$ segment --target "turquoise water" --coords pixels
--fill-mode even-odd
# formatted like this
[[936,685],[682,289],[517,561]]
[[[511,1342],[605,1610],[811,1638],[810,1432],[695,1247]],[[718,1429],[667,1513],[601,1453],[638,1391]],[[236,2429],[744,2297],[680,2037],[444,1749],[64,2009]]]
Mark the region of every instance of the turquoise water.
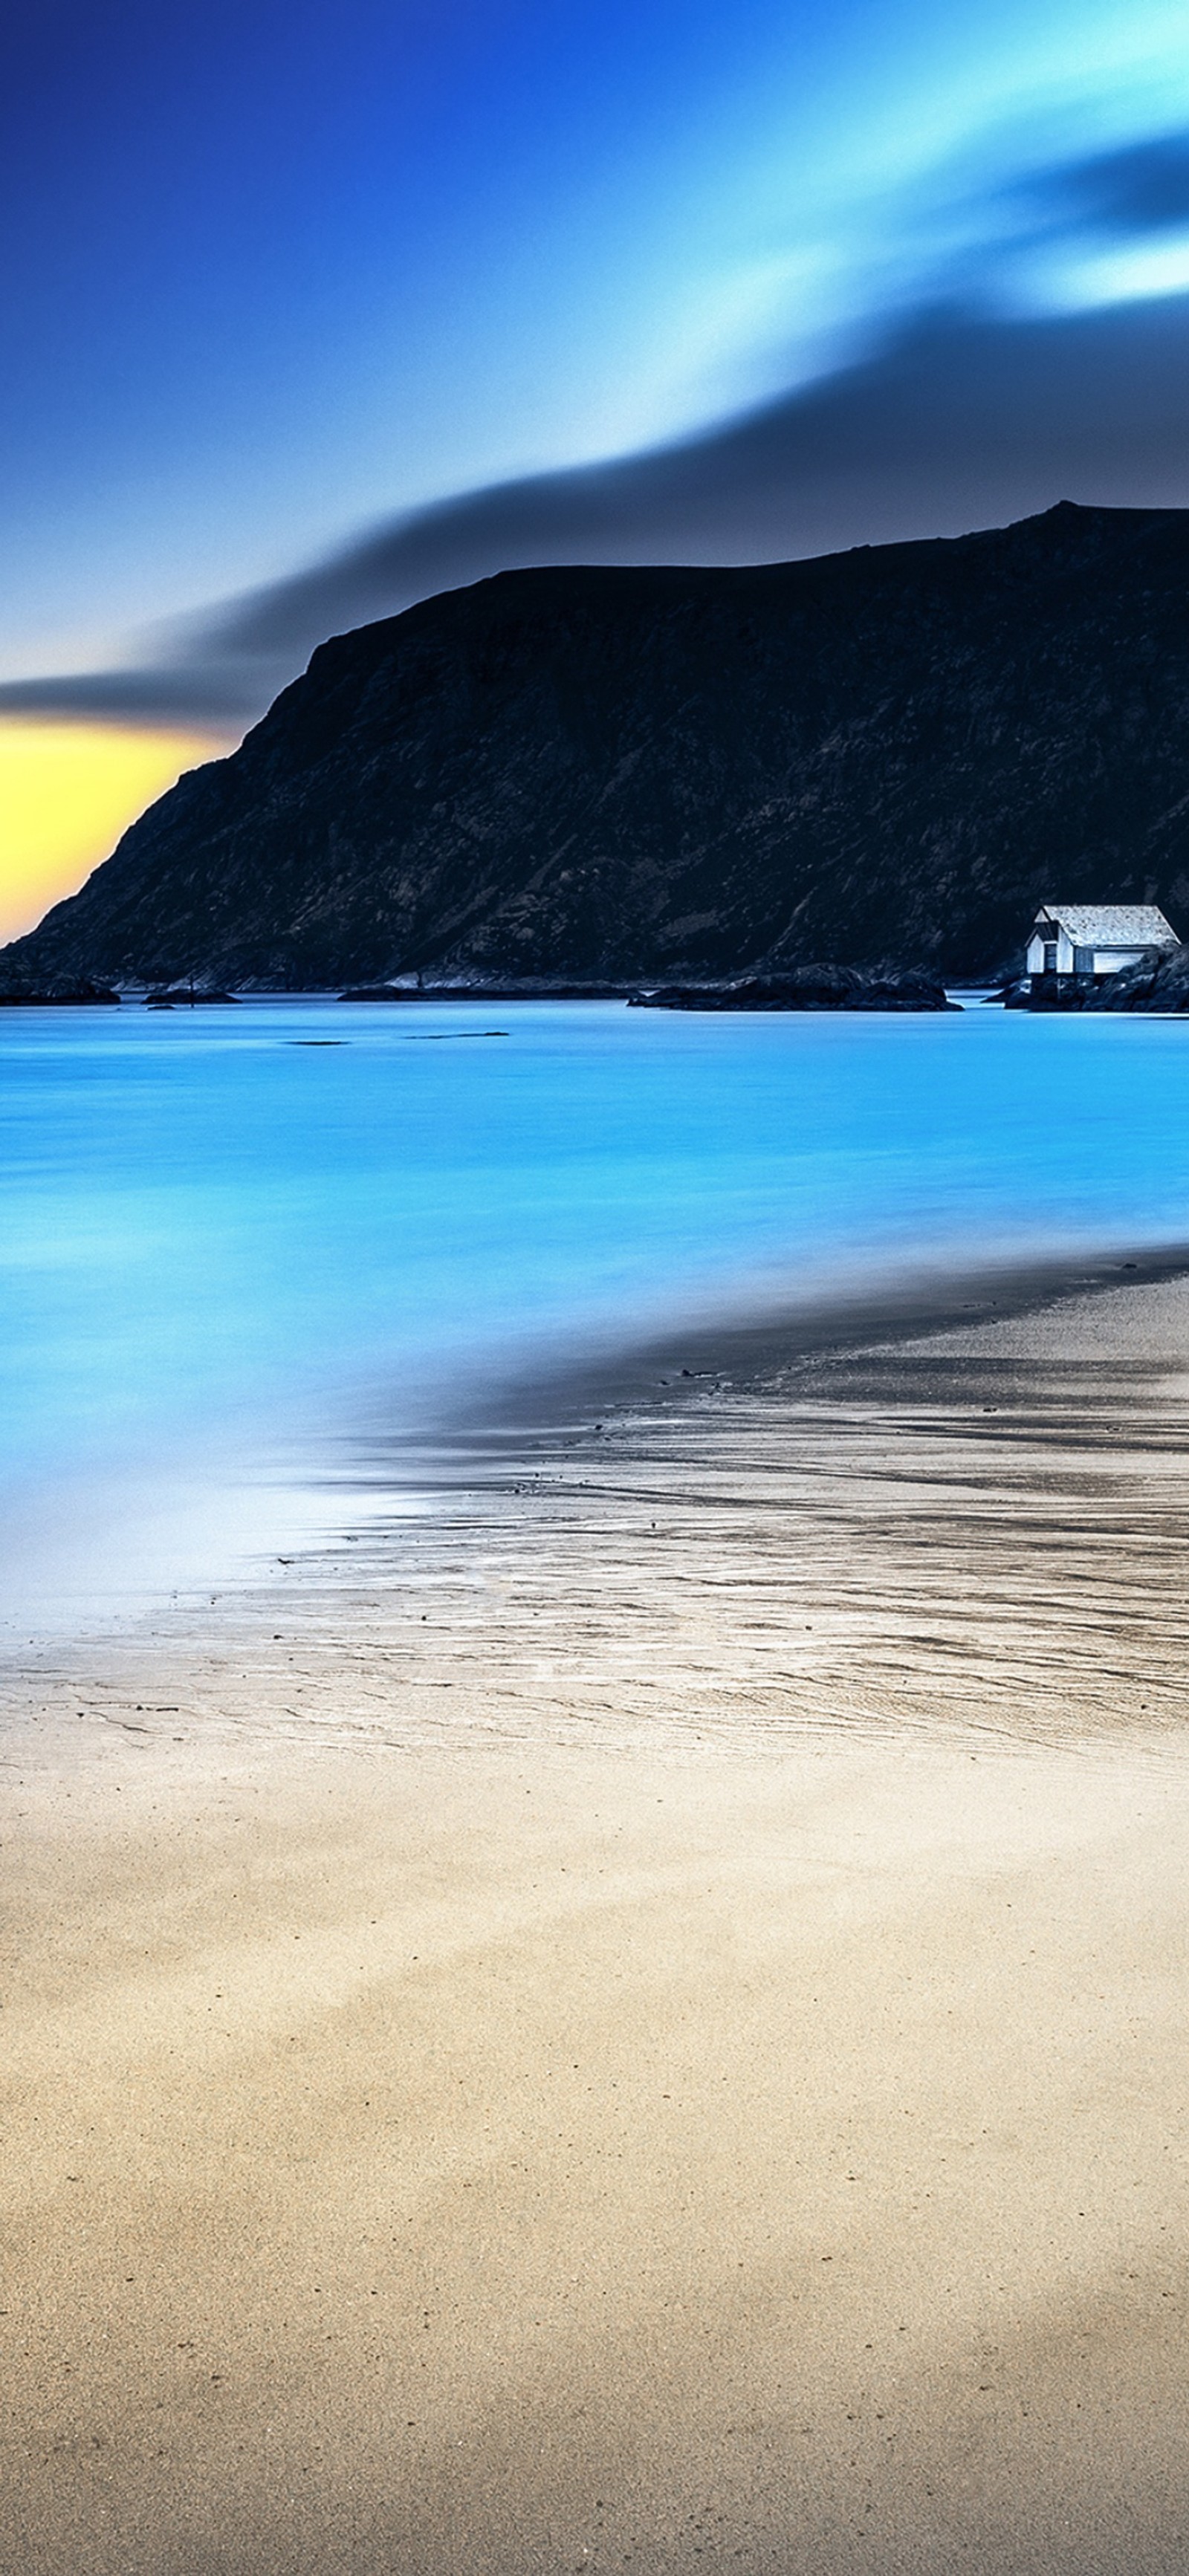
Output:
[[85,1597],[129,1600],[161,1583],[198,1580],[327,1517],[325,1480],[345,1467],[353,1429],[381,1415],[396,1428],[431,1417],[447,1388],[698,1317],[778,1304],[929,1263],[1189,1235],[1189,1028],[1176,1023],[1030,1019],[985,1008],[946,1018],[692,1017],[598,1005],[348,1007],[311,1000],[194,1012],[10,1011],[0,1015],[0,1425],[0,1608],[11,1626]]

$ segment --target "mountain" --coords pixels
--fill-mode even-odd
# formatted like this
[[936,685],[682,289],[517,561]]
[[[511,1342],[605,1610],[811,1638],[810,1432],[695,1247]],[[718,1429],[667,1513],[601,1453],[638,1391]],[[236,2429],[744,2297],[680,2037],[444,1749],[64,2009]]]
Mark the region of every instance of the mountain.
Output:
[[554,568],[506,573],[325,643],[234,755],[186,776],[135,824],[86,887],[0,955],[0,985],[88,977],[109,985],[199,979],[295,990],[390,978],[698,979],[826,961],[867,970],[909,966],[972,979],[1019,962],[1025,929],[1040,900],[1156,902],[1182,927],[1189,916],[1189,512],[1080,508],[1066,503],[1008,529],[751,569]]

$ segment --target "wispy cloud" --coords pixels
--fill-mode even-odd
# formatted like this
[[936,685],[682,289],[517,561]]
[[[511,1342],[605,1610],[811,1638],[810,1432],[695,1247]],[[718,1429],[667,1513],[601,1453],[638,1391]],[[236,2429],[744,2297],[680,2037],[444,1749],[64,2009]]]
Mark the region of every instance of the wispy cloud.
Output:
[[960,223],[933,209],[934,270],[848,360],[722,426],[610,463],[498,482],[378,525],[332,557],[195,619],[137,666],[3,685],[0,709],[123,721],[229,727],[255,719],[327,635],[397,611],[424,596],[513,567],[574,561],[754,561],[995,524],[1067,497],[1118,505],[1189,505],[1189,132],[1174,129],[1116,149],[1069,152],[988,186]]
[[1072,225],[1100,227],[1117,233],[1143,233],[1189,228],[1189,132],[1177,130],[1145,138],[1116,150],[1088,154],[1040,174],[1031,184],[1038,205]]

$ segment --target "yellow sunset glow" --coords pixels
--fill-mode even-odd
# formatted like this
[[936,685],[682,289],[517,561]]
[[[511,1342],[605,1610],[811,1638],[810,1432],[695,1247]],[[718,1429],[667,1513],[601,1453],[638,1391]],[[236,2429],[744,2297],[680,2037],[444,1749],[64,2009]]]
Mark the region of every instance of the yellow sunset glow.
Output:
[[97,863],[108,857],[125,828],[186,769],[218,756],[229,745],[205,735],[89,723],[0,718],[0,941],[10,940],[36,924],[51,905],[80,886]]

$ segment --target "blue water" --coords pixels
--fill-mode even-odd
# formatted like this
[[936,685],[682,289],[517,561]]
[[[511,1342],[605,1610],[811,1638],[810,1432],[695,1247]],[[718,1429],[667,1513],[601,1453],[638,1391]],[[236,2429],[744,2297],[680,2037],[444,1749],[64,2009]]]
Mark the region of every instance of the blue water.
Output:
[[431,1416],[446,1388],[700,1316],[776,1305],[927,1264],[1189,1236],[1189,1027],[1157,1021],[1034,1019],[981,1008],[948,1018],[700,1017],[591,1005],[348,1007],[314,1000],[201,1010],[0,1013],[0,1426],[0,1610],[12,1627],[84,1597],[130,1601],[159,1584],[197,1581],[327,1515],[325,1479],[344,1466],[353,1430],[381,1409],[395,1427]]

